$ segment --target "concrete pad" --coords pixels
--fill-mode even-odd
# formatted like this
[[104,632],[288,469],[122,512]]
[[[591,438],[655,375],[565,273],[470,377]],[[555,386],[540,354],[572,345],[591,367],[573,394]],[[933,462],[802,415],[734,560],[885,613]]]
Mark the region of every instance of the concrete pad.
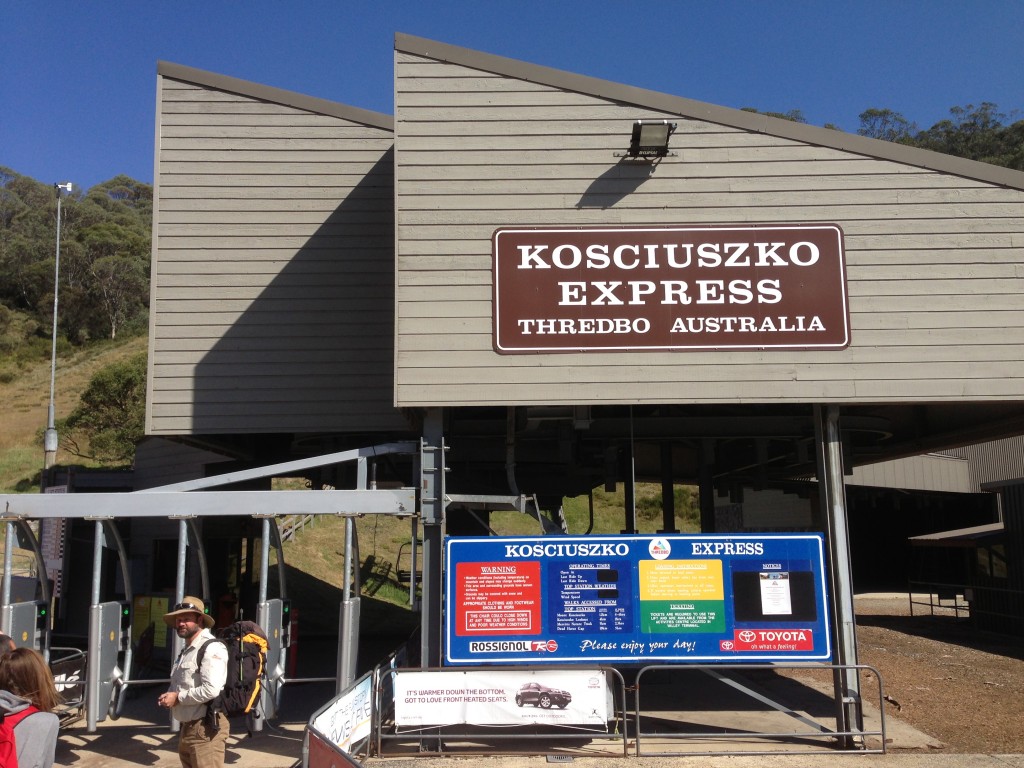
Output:
[[[972,756],[976,761],[944,753],[934,739],[891,716],[885,717],[888,756],[838,751],[835,740],[826,734],[820,738],[766,739],[757,733],[807,733],[815,722],[825,729],[836,729],[830,674],[795,672],[785,675],[768,670],[742,676],[743,684],[759,695],[784,704],[789,711],[779,712],[753,700],[749,696],[698,671],[688,669],[680,677],[658,682],[644,681],[639,692],[644,715],[641,734],[735,733],[736,739],[705,737],[684,740],[646,735],[641,737],[642,756],[636,757],[636,743],[630,722],[629,755],[624,759],[622,741],[596,740],[573,742],[555,737],[551,742],[505,741],[499,746],[482,738],[466,745],[448,744],[444,755],[420,754],[414,738],[402,749],[389,750],[392,757],[367,759],[368,764],[391,768],[431,768],[434,762],[443,759],[445,768],[502,768],[511,761],[518,767],[548,765],[544,754],[554,751],[580,765],[607,768],[609,763],[666,768],[726,765],[730,768],[771,768],[783,765],[787,768],[820,767],[822,759],[857,757],[861,766],[885,765],[890,768],[916,768],[969,765],[984,768],[1024,768],[1019,756]],[[88,733],[83,720],[60,732],[56,764],[78,768],[125,768],[129,766],[178,767],[177,734],[170,731],[166,713],[154,704],[161,687],[132,690],[123,718],[101,722],[93,734]],[[334,686],[313,684],[285,688],[281,719],[268,723],[263,732],[249,738],[240,722],[233,724],[225,763],[240,768],[289,768],[301,761],[304,729],[310,715],[330,698]],[[865,685],[865,731],[880,731],[881,715]],[[661,753],[702,753],[702,757],[652,756]],[[867,740],[865,747],[880,750],[881,742]],[[488,757],[499,749],[516,754]],[[774,753],[755,757],[751,752]],[[795,754],[815,750],[815,755]],[[915,750],[911,757],[903,750]]]

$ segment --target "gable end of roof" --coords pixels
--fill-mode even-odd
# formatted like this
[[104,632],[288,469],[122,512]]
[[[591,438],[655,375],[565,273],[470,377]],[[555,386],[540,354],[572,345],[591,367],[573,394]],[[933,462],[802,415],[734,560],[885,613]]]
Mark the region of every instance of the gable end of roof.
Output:
[[866,137],[837,130],[798,123],[780,118],[707,103],[525,62],[400,33],[395,36],[396,51],[455,64],[466,67],[658,111],[748,131],[759,133],[954,175],[1013,189],[1024,190],[1024,172],[945,154]]
[[394,128],[394,120],[392,116],[294,92],[160,60],[157,66],[157,75],[260,100],[275,103],[313,113],[337,118],[392,132]]

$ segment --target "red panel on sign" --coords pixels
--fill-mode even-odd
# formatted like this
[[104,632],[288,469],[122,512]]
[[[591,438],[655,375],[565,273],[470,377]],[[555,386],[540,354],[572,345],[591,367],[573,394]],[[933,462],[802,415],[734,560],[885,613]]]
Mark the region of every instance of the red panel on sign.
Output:
[[538,634],[541,630],[540,563],[535,561],[516,563],[458,563],[456,567],[457,599],[456,614],[456,634],[464,636],[478,635],[525,635]]

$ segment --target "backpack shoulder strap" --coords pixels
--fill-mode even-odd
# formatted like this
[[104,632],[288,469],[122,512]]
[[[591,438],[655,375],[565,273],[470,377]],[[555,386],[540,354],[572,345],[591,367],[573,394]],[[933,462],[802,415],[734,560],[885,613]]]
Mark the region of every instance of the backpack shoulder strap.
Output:
[[201,667],[205,654],[208,645],[212,643],[219,643],[223,644],[223,641],[217,638],[210,638],[203,643],[198,650],[196,660],[197,667]]
[[24,709],[14,713],[4,715],[3,722],[12,729],[25,718],[40,711],[35,705],[29,705]]

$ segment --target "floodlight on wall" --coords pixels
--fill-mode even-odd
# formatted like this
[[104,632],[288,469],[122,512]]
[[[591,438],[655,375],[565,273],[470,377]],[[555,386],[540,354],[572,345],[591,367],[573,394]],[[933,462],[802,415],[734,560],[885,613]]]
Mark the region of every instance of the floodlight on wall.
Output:
[[633,125],[630,145],[626,156],[633,158],[660,158],[668,155],[669,138],[676,129],[677,125],[666,120],[636,120]]

